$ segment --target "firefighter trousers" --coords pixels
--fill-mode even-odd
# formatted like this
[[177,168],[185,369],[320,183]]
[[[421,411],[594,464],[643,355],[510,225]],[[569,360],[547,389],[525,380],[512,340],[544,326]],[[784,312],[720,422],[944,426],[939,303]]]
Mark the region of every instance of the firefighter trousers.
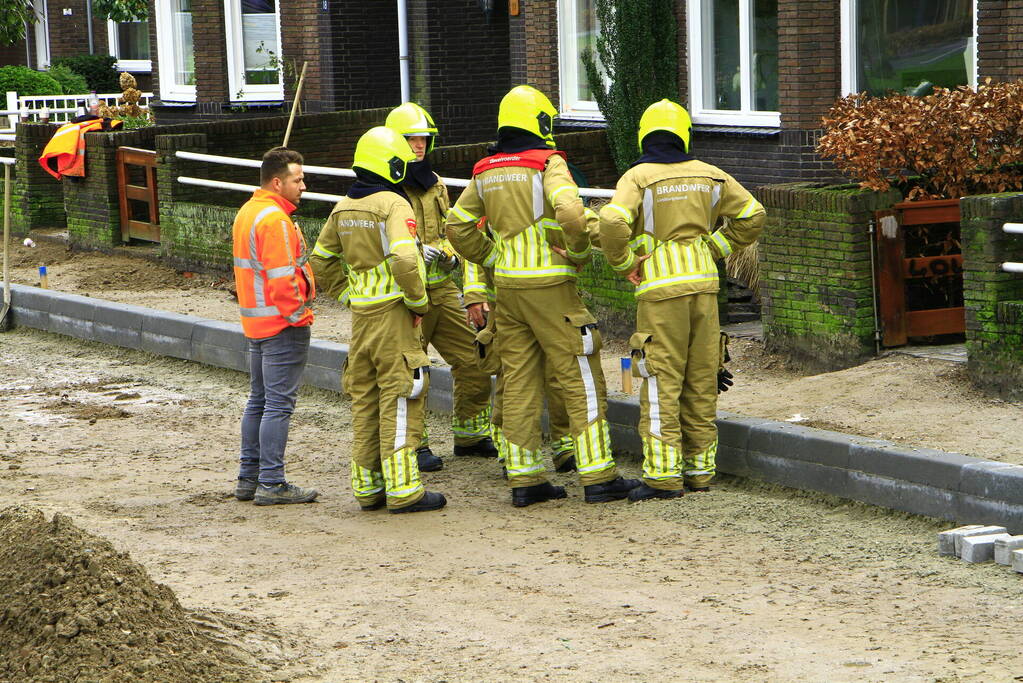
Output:
[[637,311],[637,331],[630,340],[634,375],[643,378],[640,394],[641,412],[639,426],[644,451],[643,479],[650,487],[665,490],[679,490],[686,484],[705,487],[714,476],[717,445],[716,411],[717,405],[717,375],[720,353],[717,293],[700,293],[656,301],[639,300]]
[[423,349],[420,329],[412,325],[412,315],[400,300],[384,309],[368,313],[353,311],[351,344],[342,372],[344,390],[352,399],[352,427],[354,435],[351,468],[351,479],[354,495],[362,507],[372,507],[385,500],[391,510],[415,504],[424,495],[415,452],[420,442],[424,421],[425,398],[429,383],[429,360]]
[[[450,279],[428,291],[430,309],[422,320],[423,349],[431,344],[451,368],[453,383],[453,401],[452,426],[455,445],[470,446],[491,435],[491,383],[489,375],[484,374],[477,366],[474,354],[474,334],[466,322],[465,313],[460,303],[458,288]],[[423,447],[429,442],[424,433]]]
[[575,450],[577,468],[582,485],[599,484],[618,477],[611,451],[608,424],[605,418],[606,390],[600,360],[601,337],[593,317],[579,298],[574,281],[546,287],[533,289],[498,288],[499,305],[496,309],[496,323],[500,339],[500,356],[504,381],[501,440],[509,484],[514,487],[535,485],[546,481],[544,465],[540,455],[541,427],[545,380],[545,363],[549,363],[556,382],[561,388]]

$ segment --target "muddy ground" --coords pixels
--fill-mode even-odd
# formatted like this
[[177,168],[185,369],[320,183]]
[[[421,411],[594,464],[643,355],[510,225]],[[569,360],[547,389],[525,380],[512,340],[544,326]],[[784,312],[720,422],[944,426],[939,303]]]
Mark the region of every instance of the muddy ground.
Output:
[[[6,501],[68,515],[80,526],[109,540],[175,591],[183,606],[233,625],[233,644],[249,644],[274,678],[295,681],[668,680],[729,681],[1010,681],[1021,672],[1018,630],[1022,576],[995,565],[973,566],[935,555],[935,534],[947,524],[860,505],[726,478],[713,492],[666,503],[586,505],[572,476],[556,476],[570,491],[569,499],[515,510],[493,461],[448,458],[445,470],[427,476],[428,487],[448,494],[450,505],[442,512],[405,516],[360,512],[347,487],[350,411],[340,396],[319,390],[302,390],[287,456],[291,480],[322,490],[320,503],[286,508],[260,508],[231,499],[239,418],[245,398],[245,375],[21,329],[0,337],[0,477]],[[439,453],[450,453],[451,443],[440,418],[430,422]]]
[[[720,409],[747,415],[780,420],[797,419],[801,424],[888,440],[912,447],[928,447],[1023,465],[1023,441],[1017,437],[1023,417],[1023,405],[987,397],[969,382],[962,364],[907,356],[896,352],[844,371],[812,375],[765,351],[758,340],[734,339],[731,346],[736,385],[720,398]],[[231,274],[182,272],[140,257],[155,254],[152,248],[130,246],[113,255],[90,252],[71,252],[61,243],[39,239],[34,250],[15,242],[13,256],[13,281],[35,285],[38,264],[47,264],[51,288],[237,323],[237,305],[232,295]],[[340,304],[323,299],[317,302],[314,337],[347,343],[350,335],[350,315]],[[618,358],[628,353],[624,339],[607,339],[603,356],[610,393],[621,393],[622,384]]]

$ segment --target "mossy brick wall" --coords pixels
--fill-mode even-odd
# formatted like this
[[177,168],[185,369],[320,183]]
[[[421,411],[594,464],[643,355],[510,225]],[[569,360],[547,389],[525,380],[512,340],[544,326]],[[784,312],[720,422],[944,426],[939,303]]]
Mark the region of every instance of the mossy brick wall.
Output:
[[820,187],[806,182],[760,187],[756,194],[767,210],[767,221],[760,240],[761,287],[765,346],[770,350],[783,353],[812,368],[831,369],[851,366],[871,356],[874,350],[874,324],[869,225],[875,211],[889,207],[902,198],[898,192],[876,193],[848,187]]
[[1002,226],[1007,222],[1023,222],[1023,194],[969,196],[961,201],[962,218],[961,229],[964,264],[964,299],[966,311],[966,341],[968,357],[968,373],[981,388],[991,393],[1015,400],[1023,399],[1023,275],[1002,272],[1001,265],[1004,261],[1023,262],[1023,235],[1005,233]]
[[[266,150],[281,144],[288,121],[286,116],[236,121],[218,121],[153,127],[130,131],[91,133],[86,136],[86,177],[65,179],[59,216],[66,221],[72,244],[78,247],[107,248],[121,241],[116,164],[116,150],[122,146],[153,149],[161,136],[204,136],[203,152],[258,160]],[[368,128],[382,122],[388,109],[297,116],[288,145],[302,152],[309,165],[350,165],[357,137]],[[258,170],[208,163],[182,163],[165,155],[158,162],[167,169],[158,170],[158,188],[162,203],[173,200],[177,176],[182,175],[258,185]],[[245,198],[239,193],[196,188],[184,191],[182,198],[195,197],[206,203],[239,207]],[[338,193],[344,191],[345,180],[323,176],[311,176],[308,184],[317,191]],[[47,185],[35,182],[29,165],[28,182],[33,183],[26,193],[33,207],[46,200]],[[36,165],[39,173],[53,185],[60,186]],[[31,225],[53,225],[33,217]],[[310,203],[302,210],[316,214],[316,207]],[[48,140],[53,131],[36,136]],[[325,214],[326,208],[321,206],[318,214]]]
[[60,228],[66,227],[62,184],[44,171],[38,162],[39,157],[58,126],[54,124],[18,124],[16,128],[15,155],[16,159],[15,180],[12,189],[12,231],[18,235],[26,234],[33,228],[53,227]]
[[119,146],[142,148],[151,148],[152,135],[147,129],[135,131],[86,133],[85,177],[66,177],[62,180],[68,233],[71,244],[77,247],[102,249],[111,247],[122,242],[121,232],[116,153]]

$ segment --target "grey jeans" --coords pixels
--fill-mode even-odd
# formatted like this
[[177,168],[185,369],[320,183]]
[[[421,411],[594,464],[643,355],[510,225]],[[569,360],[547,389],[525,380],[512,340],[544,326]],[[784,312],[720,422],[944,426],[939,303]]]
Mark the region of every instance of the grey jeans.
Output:
[[294,409],[301,376],[307,359],[311,336],[310,326],[286,328],[274,336],[249,341],[251,390],[241,423],[240,478],[258,478],[259,483],[268,485],[285,482],[284,453],[288,438],[290,419]]

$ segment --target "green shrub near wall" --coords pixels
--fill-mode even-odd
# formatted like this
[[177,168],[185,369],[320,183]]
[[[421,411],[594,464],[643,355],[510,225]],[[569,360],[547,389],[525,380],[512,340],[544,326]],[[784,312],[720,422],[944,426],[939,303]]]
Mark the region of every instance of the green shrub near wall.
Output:
[[899,192],[877,193],[850,186],[820,187],[806,182],[762,187],[756,193],[767,210],[767,221],[760,242],[761,288],[765,346],[770,350],[783,353],[812,368],[833,369],[851,366],[870,357],[874,351],[874,319],[869,226],[876,210],[890,207],[902,198]]
[[1001,264],[1005,261],[1023,262],[1023,235],[1007,234],[1002,230],[1005,222],[1023,222],[1023,194],[1014,193],[966,197],[961,202],[962,218],[961,225],[962,247],[964,262],[964,303],[966,310],[966,341],[968,356],[968,374],[986,392],[1016,400],[1023,399],[1023,275],[1001,272]]

